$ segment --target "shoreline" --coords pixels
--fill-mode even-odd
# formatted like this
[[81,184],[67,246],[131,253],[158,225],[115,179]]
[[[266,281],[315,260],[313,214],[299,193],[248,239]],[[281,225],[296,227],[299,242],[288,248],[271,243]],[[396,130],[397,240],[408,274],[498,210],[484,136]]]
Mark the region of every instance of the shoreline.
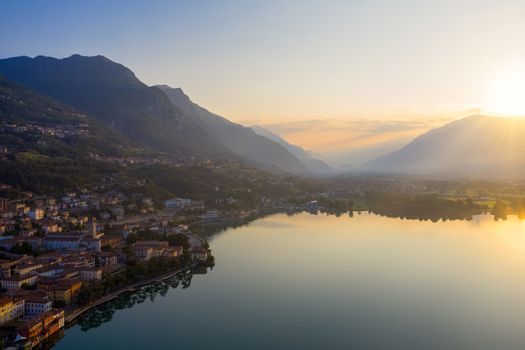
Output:
[[77,308],[70,312],[65,316],[65,327],[68,328],[73,325],[75,320],[82,315],[88,311],[98,306],[102,305],[115,299],[122,294],[129,292],[133,292],[142,287],[151,284],[155,283],[159,283],[175,276],[196,266],[193,263],[193,265],[181,268],[175,271],[169,272],[149,279],[144,281],[138,282],[117,291],[111,293],[101,298],[96,301],[81,307]]

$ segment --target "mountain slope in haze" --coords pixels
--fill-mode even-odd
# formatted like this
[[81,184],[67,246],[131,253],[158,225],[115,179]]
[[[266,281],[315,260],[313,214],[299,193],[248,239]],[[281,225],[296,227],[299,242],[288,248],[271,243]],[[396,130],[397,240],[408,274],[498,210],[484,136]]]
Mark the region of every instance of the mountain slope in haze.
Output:
[[93,155],[105,155],[116,156],[127,152],[134,146],[130,141],[87,116],[66,105],[60,103],[48,97],[39,94],[5,78],[0,77],[0,144],[12,150],[21,150],[55,156],[83,157]]
[[192,118],[212,139],[230,151],[251,162],[263,164],[269,167],[277,167],[282,170],[295,174],[304,175],[309,173],[307,167],[284,147],[273,141],[263,136],[258,135],[251,129],[232,122],[203,108],[191,101],[189,97],[179,88],[172,88],[165,85],[157,86],[157,88],[164,92],[171,102],[188,117]]
[[525,119],[517,118],[504,118],[481,116],[471,116],[448,124],[440,128],[434,129],[418,137],[404,147],[397,151],[376,159],[366,164],[366,169],[375,171],[405,173],[422,173],[462,175],[510,177],[525,177],[525,158],[522,153],[525,148]]
[[0,182],[10,185],[15,189],[23,189],[39,193],[61,192],[65,189],[82,189],[86,184],[99,183],[105,176],[112,176],[119,170],[117,165],[99,161],[99,156],[119,157],[132,154],[136,146],[125,138],[86,115],[75,110],[46,96],[41,95],[6,79],[0,78]]
[[281,145],[300,160],[307,168],[311,172],[314,174],[323,175],[331,174],[334,170],[327,164],[321,160],[314,157],[309,153],[305,150],[299,146],[292,144],[288,142],[278,135],[258,125],[249,127],[259,135],[263,136]]
[[70,105],[121,132],[142,145],[160,151],[164,151],[176,155],[211,157],[232,156],[231,152],[209,138],[205,131],[196,123],[174,107],[165,95],[157,88],[147,86],[138,79],[131,70],[102,56],[88,57],[77,55],[62,59],[39,56],[34,58],[18,57],[0,60],[0,74],[25,86]]

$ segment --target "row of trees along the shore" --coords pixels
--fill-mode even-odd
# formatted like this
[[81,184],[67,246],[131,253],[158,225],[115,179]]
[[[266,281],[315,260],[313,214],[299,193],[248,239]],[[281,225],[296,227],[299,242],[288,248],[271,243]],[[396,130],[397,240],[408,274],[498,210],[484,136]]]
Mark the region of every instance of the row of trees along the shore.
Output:
[[366,194],[366,206],[368,211],[378,215],[399,218],[436,221],[440,220],[471,220],[473,216],[486,212],[490,209],[485,205],[476,204],[471,198],[454,200],[440,198],[434,195],[413,195],[402,193],[398,193],[379,192]]
[[[126,245],[123,249],[124,254],[131,258],[131,245],[139,240],[154,240],[167,241],[172,246],[183,246],[183,254],[179,257],[157,257],[145,262],[128,259],[124,271],[116,274],[104,274],[101,280],[96,281],[92,281],[83,285],[76,299],[76,304],[81,306],[97,300],[109,294],[127,287],[136,283],[142,282],[147,280],[191,265],[191,255],[189,251],[190,247],[187,236],[179,234],[169,236],[146,230],[128,235]],[[211,254],[211,250],[206,240],[203,247],[208,250],[208,259],[205,265],[210,266],[214,266],[214,258]]]

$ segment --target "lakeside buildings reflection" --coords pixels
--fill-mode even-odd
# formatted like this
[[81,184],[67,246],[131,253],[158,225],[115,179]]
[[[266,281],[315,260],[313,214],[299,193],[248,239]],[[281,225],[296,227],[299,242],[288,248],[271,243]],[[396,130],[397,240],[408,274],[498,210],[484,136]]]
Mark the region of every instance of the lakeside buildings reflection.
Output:
[[165,297],[170,289],[182,288],[183,289],[189,288],[194,274],[203,274],[207,273],[208,267],[199,267],[189,271],[182,272],[170,279],[162,282],[152,284],[142,287],[136,291],[123,294],[111,301],[93,309],[79,318],[77,322],[82,331],[87,331],[93,328],[97,328],[103,324],[112,320],[115,313],[120,310],[132,308],[137,304],[141,304],[148,300],[153,303],[157,297]]

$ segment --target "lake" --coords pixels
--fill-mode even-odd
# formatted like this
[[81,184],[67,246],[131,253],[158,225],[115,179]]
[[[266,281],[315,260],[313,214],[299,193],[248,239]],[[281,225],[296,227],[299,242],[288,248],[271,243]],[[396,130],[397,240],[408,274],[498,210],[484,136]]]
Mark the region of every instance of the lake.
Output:
[[135,294],[124,296],[100,308],[69,329],[54,349],[332,349],[525,349],[525,223],[514,217],[496,223],[491,216],[477,216],[472,221],[426,222],[388,218],[367,214],[340,217],[302,213],[292,216],[277,214],[236,229],[228,229],[209,239],[217,265],[206,274],[185,275],[169,283],[147,287]]

